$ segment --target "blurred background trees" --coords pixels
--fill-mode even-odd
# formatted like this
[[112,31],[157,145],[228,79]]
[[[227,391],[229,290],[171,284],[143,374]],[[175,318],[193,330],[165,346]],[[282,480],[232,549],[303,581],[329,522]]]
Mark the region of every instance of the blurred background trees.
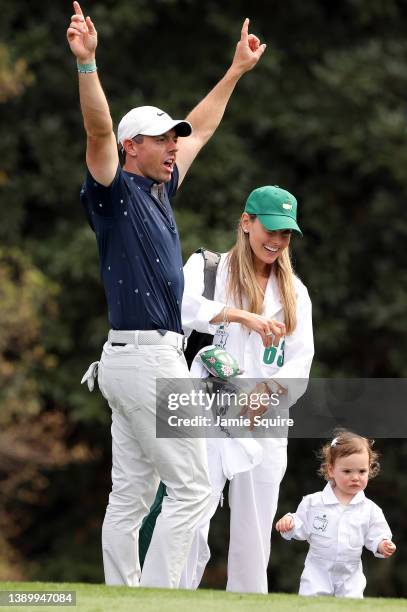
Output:
[[[220,250],[229,249],[247,193],[261,184],[279,184],[297,195],[304,238],[294,242],[294,262],[298,274],[308,286],[313,301],[316,348],[312,376],[405,377],[407,285],[406,244],[407,149],[406,134],[407,86],[407,5],[401,0],[360,0],[260,3],[183,0],[87,1],[82,8],[91,15],[99,32],[98,67],[115,123],[129,108],[146,103],[164,107],[174,116],[184,116],[216,82],[230,63],[243,19],[249,15],[252,30],[269,44],[259,66],[240,81],[216,136],[201,153],[174,203],[185,257],[201,245]],[[0,0],[0,106],[1,110],[0,181],[0,578],[100,581],[102,577],[99,535],[110,483],[109,411],[101,397],[78,385],[88,363],[97,359],[108,329],[104,296],[99,277],[95,240],[80,207],[78,193],[84,174],[84,135],[78,100],[75,63],[64,37],[72,10],[70,2],[46,2],[41,6],[25,1]],[[405,439],[379,440],[378,447],[383,453],[383,475],[369,486],[369,495],[382,505],[400,545],[406,533],[407,481],[404,468],[407,451]],[[282,487],[279,513],[295,508],[302,495],[320,488],[314,455],[319,440],[292,440],[289,447],[289,468]],[[406,595],[407,556],[401,544],[396,557],[386,562],[368,559],[368,594]],[[296,591],[305,549],[301,544],[286,544],[274,535],[270,589]],[[224,587],[227,543],[227,508],[217,515],[212,532],[213,557],[205,578],[205,585]]]

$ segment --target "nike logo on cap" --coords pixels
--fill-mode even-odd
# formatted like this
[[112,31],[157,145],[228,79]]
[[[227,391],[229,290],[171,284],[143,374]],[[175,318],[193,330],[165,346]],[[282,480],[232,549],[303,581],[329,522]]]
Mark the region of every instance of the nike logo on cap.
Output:
[[158,116],[161,116],[165,114],[165,112],[160,112],[162,113],[157,113]]

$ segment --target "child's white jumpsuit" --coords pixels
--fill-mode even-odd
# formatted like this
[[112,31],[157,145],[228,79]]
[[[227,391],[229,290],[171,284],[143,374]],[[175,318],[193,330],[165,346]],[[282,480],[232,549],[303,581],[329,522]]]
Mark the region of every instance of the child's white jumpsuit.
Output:
[[332,595],[339,597],[362,598],[366,583],[361,561],[361,557],[363,546],[371,550],[376,557],[385,558],[376,551],[381,541],[385,539],[391,540],[392,536],[390,529],[381,509],[372,501],[365,496],[363,491],[358,492],[348,505],[340,504],[329,482],[322,491],[304,497],[295,513],[290,515],[294,518],[294,529],[280,534],[286,539],[308,540],[310,546],[300,584],[299,594],[309,596]]

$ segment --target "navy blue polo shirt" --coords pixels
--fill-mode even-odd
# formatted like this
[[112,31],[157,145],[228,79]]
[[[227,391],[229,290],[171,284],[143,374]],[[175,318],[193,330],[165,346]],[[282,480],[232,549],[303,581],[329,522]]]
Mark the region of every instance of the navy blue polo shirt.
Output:
[[101,276],[108,304],[110,325],[112,329],[133,330],[151,330],[160,329],[182,333],[181,314],[181,305],[184,283],[182,258],[179,236],[169,198],[176,193],[178,182],[178,171],[175,166],[171,180],[165,184],[160,200],[150,193],[151,187],[155,184],[153,180],[125,171],[119,166],[112,184],[108,187],[102,186],[88,173],[81,191],[81,199],[88,221],[96,236],[99,254]]

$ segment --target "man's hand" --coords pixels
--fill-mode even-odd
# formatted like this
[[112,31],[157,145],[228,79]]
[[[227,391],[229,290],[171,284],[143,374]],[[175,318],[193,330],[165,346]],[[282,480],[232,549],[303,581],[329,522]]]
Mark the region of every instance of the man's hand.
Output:
[[275,527],[278,532],[283,533],[290,531],[294,526],[294,520],[292,516],[287,514],[283,517],[277,522]]
[[72,52],[80,63],[86,63],[94,60],[95,56],[95,52],[97,45],[97,33],[93,23],[89,16],[85,18],[79,3],[75,1],[73,2],[73,6],[75,13],[71,18],[71,22],[67,32],[67,38]]
[[378,546],[378,552],[384,556],[386,558],[391,556],[396,550],[396,546],[392,541],[385,539],[380,542]]
[[240,77],[255,66],[266,48],[266,44],[260,44],[258,37],[248,33],[249,20],[247,18],[243,24],[240,40],[237,45],[233,61],[225,75],[201,102],[187,115],[187,120],[192,124],[193,130],[192,135],[187,138],[179,138],[178,145],[177,163],[179,172],[179,179],[178,186],[180,186],[190,166],[198,153],[215,132],[222,118],[229,99]]
[[100,83],[97,73],[92,65],[95,60],[95,53],[97,45],[97,32],[89,16],[85,18],[79,4],[76,0],[73,4],[75,14],[71,17],[71,21],[67,31],[67,38],[72,52],[80,64],[91,64],[90,74],[79,74],[79,92],[81,108],[87,137],[86,158],[87,167],[95,181],[107,187],[112,183],[118,167],[119,162],[117,145],[115,136],[113,132],[113,125],[107,100]]
[[260,44],[260,40],[253,34],[248,34],[249,20],[247,17],[243,24],[241,32],[241,38],[237,45],[231,68],[236,71],[239,76],[252,69],[256,65],[266,48],[266,44]]

